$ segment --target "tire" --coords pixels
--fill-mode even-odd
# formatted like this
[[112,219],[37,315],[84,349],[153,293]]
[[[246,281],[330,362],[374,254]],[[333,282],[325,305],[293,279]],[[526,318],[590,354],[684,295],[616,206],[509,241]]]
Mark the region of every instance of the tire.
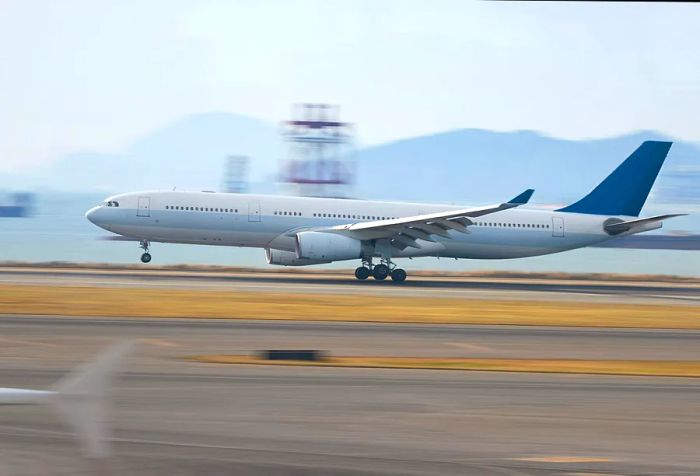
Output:
[[366,267],[362,266],[355,269],[355,277],[359,280],[365,280],[371,275],[370,270]]
[[150,254],[148,253],[143,253],[141,256],[141,261],[144,263],[148,263],[150,262],[152,258]]
[[373,276],[375,280],[381,281],[385,279],[389,276],[390,272],[390,271],[389,267],[383,264],[378,264],[380,265],[375,266],[373,270]]
[[405,281],[407,276],[406,272],[403,269],[397,268],[391,272],[391,279],[395,282],[399,283]]

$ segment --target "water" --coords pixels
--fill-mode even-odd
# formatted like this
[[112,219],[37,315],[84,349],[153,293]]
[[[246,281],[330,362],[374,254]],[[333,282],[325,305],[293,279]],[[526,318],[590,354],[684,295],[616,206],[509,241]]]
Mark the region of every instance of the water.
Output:
[[[118,242],[101,240],[110,234],[96,227],[84,218],[84,212],[104,199],[104,195],[69,193],[40,193],[37,197],[36,215],[30,218],[0,218],[0,261],[50,262],[54,261],[124,263],[138,263],[141,252],[136,242]],[[429,269],[455,271],[494,270],[529,271],[623,273],[640,274],[665,274],[700,276],[700,253],[691,251],[600,249],[583,249],[548,256],[498,261],[421,258],[412,260],[397,260],[406,270]],[[216,265],[273,268],[265,262],[264,250],[209,246],[153,243],[151,249],[154,264],[212,264]],[[696,231],[700,228],[698,220],[691,216],[669,222],[670,229]],[[355,262],[341,262],[323,266],[327,268],[349,268],[357,266]],[[648,214],[657,212],[649,209]]]

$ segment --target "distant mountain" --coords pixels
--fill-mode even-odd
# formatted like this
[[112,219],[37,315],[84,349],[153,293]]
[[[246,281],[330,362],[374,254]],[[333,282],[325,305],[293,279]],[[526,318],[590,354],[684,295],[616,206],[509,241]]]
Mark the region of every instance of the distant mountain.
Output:
[[[502,132],[474,129],[463,129],[401,140],[358,150],[355,154],[357,175],[356,196],[367,198],[474,204],[502,201],[528,188],[536,188],[533,203],[546,204],[569,203],[587,193],[619,164],[643,141],[652,139],[669,140],[656,132],[647,131],[605,139],[575,141],[549,137],[532,131]],[[224,159],[229,154],[246,155],[251,158],[251,179],[256,183],[252,190],[266,193],[275,192],[278,163],[286,151],[275,125],[252,118],[230,113],[209,113],[189,116],[144,136],[118,153],[108,154],[86,152],[68,155],[45,169],[30,174],[0,176],[0,184],[5,188],[26,188],[92,192],[179,188],[190,189],[221,189]],[[680,203],[700,210],[700,148],[693,143],[675,142],[652,195],[651,203]]]
[[[466,203],[496,202],[509,198],[527,188],[536,188],[534,202],[547,204],[568,203],[581,197],[592,189],[645,140],[671,140],[655,132],[646,131],[607,139],[576,141],[548,137],[532,131],[498,132],[475,129],[466,129],[407,139],[361,150],[357,154],[357,193],[366,198]],[[700,165],[700,148],[688,143],[675,142],[654,189],[656,201],[670,201],[679,195],[679,187],[683,188],[684,201],[700,205],[700,182],[678,182],[677,171],[687,167]]]
[[222,182],[225,157],[232,154],[249,156],[251,160],[251,180],[264,180],[275,174],[280,155],[281,146],[275,126],[253,118],[229,113],[209,113],[190,116],[144,136],[116,155],[86,152],[71,154],[60,159],[50,167],[30,175],[10,177],[5,180],[28,186],[73,191],[109,191],[180,188],[197,189],[219,189]]

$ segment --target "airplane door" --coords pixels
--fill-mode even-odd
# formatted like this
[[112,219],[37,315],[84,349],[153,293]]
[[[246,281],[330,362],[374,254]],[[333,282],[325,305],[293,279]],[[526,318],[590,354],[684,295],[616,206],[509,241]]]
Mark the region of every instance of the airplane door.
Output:
[[564,221],[563,217],[552,217],[552,237],[565,237]]
[[261,220],[260,205],[260,201],[251,201],[248,205],[249,212],[248,215],[248,222],[260,222]]
[[142,217],[150,217],[150,197],[138,197],[137,216]]

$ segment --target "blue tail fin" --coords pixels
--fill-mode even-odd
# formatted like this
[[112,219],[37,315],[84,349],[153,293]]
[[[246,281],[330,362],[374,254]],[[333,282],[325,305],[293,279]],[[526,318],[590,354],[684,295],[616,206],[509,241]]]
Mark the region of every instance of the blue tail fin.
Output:
[[556,211],[602,215],[617,215],[638,216],[673,142],[645,141],[619,166],[591,192],[579,201]]

